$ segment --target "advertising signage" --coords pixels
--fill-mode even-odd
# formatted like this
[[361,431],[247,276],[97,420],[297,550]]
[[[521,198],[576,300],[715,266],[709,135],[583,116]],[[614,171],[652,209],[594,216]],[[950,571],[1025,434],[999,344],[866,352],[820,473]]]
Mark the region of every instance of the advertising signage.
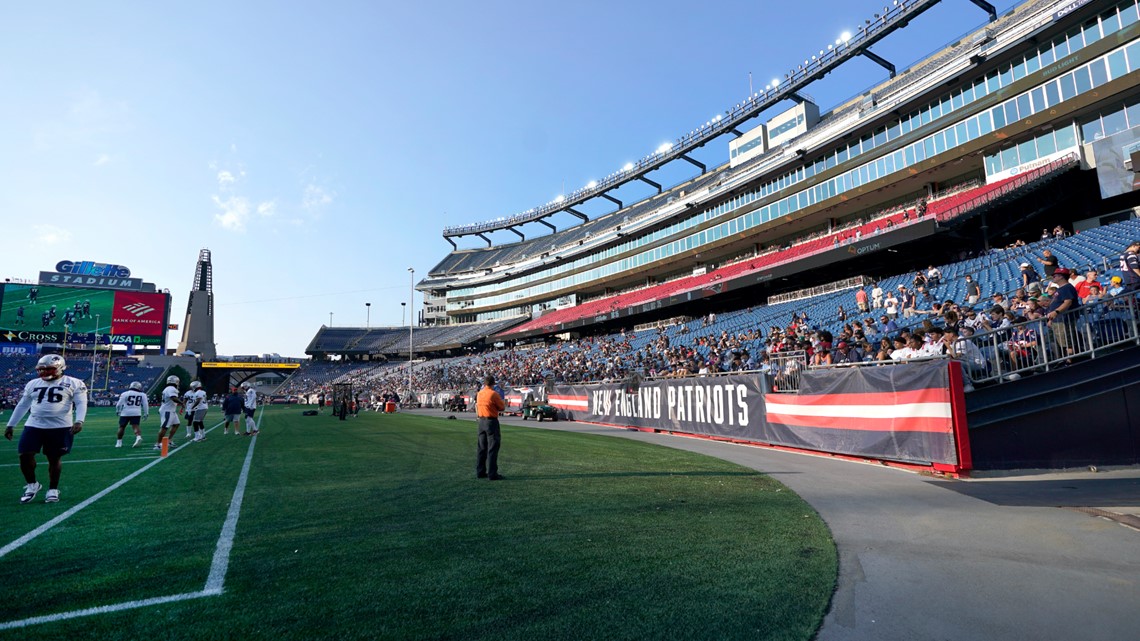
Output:
[[149,345],[164,345],[169,312],[169,300],[167,294],[129,291],[9,283],[0,288],[0,342],[40,343],[51,342],[118,344]]
[[55,272],[40,272],[39,283],[46,285],[58,285],[101,288],[140,290],[143,286],[142,280],[138,278],[132,278],[130,269],[124,266],[90,261],[77,261],[65,260],[57,263]]

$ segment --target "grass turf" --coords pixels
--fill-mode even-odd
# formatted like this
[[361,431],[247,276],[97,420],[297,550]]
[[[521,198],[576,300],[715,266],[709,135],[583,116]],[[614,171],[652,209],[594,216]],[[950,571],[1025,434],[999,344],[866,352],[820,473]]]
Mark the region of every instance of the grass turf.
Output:
[[[262,421],[223,595],[0,632],[0,638],[50,638],[499,639],[809,639],[824,615],[837,572],[836,552],[823,522],[801,499],[765,475],[715,459],[638,442],[505,425],[500,460],[505,482],[474,479],[474,423],[422,416],[364,414],[350,421],[301,416],[298,408],[271,408]],[[10,596],[0,602],[0,621],[201,590],[250,440],[221,434],[218,428],[205,443],[192,444],[0,561],[0,583]],[[6,544],[145,464],[150,450],[113,449],[113,415],[96,411],[64,464],[61,504],[17,504],[21,479],[16,467],[0,467],[0,478],[10,478],[10,500],[0,500],[0,545]],[[149,442],[157,429],[153,419],[143,428]]]

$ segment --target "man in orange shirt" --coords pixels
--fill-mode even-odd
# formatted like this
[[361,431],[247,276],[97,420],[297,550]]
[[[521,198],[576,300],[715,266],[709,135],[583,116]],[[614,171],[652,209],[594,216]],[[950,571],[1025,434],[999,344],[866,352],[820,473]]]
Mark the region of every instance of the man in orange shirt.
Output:
[[495,379],[489,375],[484,378],[484,387],[476,396],[476,411],[478,419],[478,439],[476,472],[477,478],[487,478],[492,481],[504,479],[498,474],[497,459],[501,443],[500,426],[498,416],[505,407],[503,399],[494,389]]

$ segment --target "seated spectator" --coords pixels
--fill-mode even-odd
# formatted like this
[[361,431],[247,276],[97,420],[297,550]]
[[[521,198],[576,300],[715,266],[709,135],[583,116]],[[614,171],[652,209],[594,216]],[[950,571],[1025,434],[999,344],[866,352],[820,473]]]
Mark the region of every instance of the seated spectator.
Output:
[[956,328],[947,328],[943,338],[943,343],[945,347],[945,352],[950,358],[960,361],[963,367],[963,372],[968,382],[967,391],[972,391],[972,381],[984,376],[987,372],[986,360],[977,346],[969,339],[961,335]]
[[837,351],[834,358],[834,363],[839,364],[846,364],[861,363],[863,360],[863,355],[861,351],[855,348],[850,347],[848,343],[841,341],[837,346]]
[[1118,276],[1111,277],[1109,287],[1106,291],[1106,295],[1110,297],[1115,297],[1124,292],[1122,282],[1122,278]]
[[1076,289],[1078,296],[1082,302],[1087,304],[1086,298],[1088,297],[1090,288],[1094,286],[1098,288],[1098,293],[1103,292],[1103,285],[1097,279],[1098,273],[1096,269],[1088,269],[1084,275],[1082,280],[1076,284]]
[[1031,324],[1020,325],[1013,333],[1007,343],[1006,353],[1009,360],[1009,370],[1021,370],[1029,368],[1036,363],[1040,347],[1038,332]]
[[893,319],[889,315],[889,313],[880,317],[879,333],[889,334],[894,332],[898,329]]
[[894,349],[892,340],[889,338],[884,336],[878,343],[876,352],[874,356],[874,361],[891,361],[891,354]]
[[1044,315],[1044,310],[1039,303],[1037,298],[1029,298],[1027,304],[1024,315],[1027,320],[1036,320],[1042,318]]

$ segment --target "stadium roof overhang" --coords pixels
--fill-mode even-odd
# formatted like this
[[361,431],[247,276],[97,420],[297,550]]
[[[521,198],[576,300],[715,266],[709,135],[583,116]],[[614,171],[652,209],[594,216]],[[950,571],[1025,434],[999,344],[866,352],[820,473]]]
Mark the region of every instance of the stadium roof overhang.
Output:
[[[663,145],[657,152],[625,167],[621,170],[572,193],[518,215],[470,225],[445,228],[442,236],[457,249],[453,238],[478,235],[490,248],[492,244],[486,233],[508,230],[525,239],[518,226],[536,222],[556,230],[546,219],[560,213],[568,213],[587,221],[588,217],[573,208],[595,198],[605,198],[622,208],[624,203],[607,193],[632,181],[641,181],[662,191],[661,185],[649,179],[647,174],[676,160],[684,160],[695,165],[704,173],[707,167],[689,156],[690,152],[725,134],[743,135],[738,127],[787,98],[802,103],[801,90],[849,61],[862,55],[882,66],[894,77],[894,65],[871,51],[871,47],[895,31],[907,26],[911,20],[937,4],[942,0],[892,0],[892,4],[861,26],[855,36],[842,38],[786,73],[782,81],[778,80],[703,126],[670,144]],[[991,22],[996,19],[996,9],[984,0],[969,0],[989,14]]]

